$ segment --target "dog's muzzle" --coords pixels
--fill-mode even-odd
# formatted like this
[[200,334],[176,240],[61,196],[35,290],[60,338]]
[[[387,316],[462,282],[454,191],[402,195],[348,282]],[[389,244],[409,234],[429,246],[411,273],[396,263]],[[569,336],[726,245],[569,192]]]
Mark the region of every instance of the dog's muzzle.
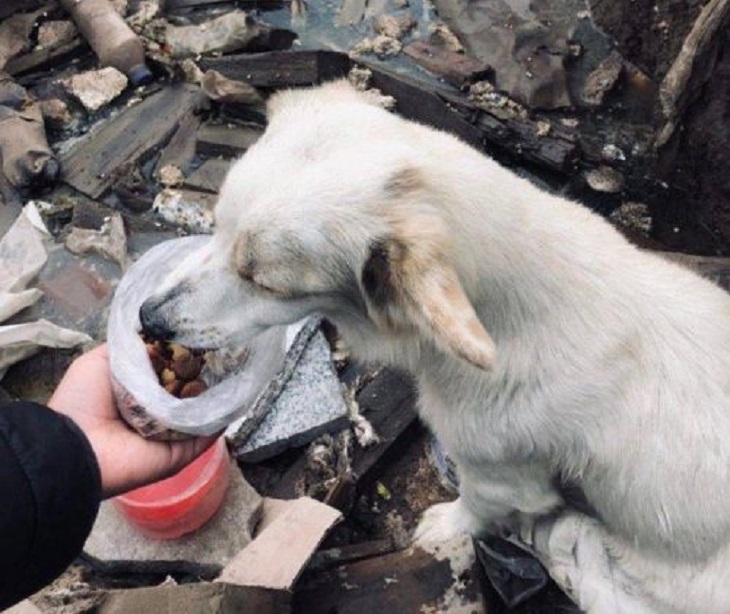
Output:
[[174,332],[170,327],[166,320],[161,315],[161,306],[164,300],[152,298],[145,301],[140,308],[139,316],[143,334],[158,340],[171,340],[174,336]]

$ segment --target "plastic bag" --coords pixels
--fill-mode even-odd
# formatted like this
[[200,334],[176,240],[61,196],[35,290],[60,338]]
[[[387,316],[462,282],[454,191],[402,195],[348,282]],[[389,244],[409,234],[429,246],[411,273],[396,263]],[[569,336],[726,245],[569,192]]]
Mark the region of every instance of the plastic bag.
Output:
[[[118,286],[110,308],[107,336],[113,385],[118,407],[125,420],[146,438],[167,440],[214,434],[245,414],[272,378],[282,367],[285,354],[285,327],[274,327],[254,339],[247,348],[238,348],[238,354],[246,356],[245,360],[229,367],[230,372],[201,395],[193,398],[179,399],[168,393],[159,383],[140,335],[139,307],[158,287],[168,272],[187,254],[202,247],[210,240],[210,236],[193,236],[164,242],[151,249],[130,267]],[[232,348],[222,348],[222,355],[230,355]]]

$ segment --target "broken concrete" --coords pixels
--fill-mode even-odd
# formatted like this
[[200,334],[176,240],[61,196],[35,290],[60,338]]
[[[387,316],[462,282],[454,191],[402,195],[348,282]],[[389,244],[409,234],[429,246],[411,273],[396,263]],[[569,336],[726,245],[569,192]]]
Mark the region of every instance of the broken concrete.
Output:
[[59,130],[66,128],[73,121],[73,117],[70,112],[66,103],[62,100],[58,98],[54,98],[39,101],[40,109],[45,123],[49,128]]
[[122,271],[126,269],[129,263],[126,244],[126,236],[122,216],[117,212],[110,217],[98,231],[89,229],[74,227],[71,232],[66,238],[65,245],[68,250],[76,254],[82,254],[94,252],[119,264]]
[[249,415],[254,414],[267,405],[266,418],[249,437],[249,426],[245,420],[232,424],[227,432],[232,439],[234,457],[243,462],[257,462],[275,455],[290,447],[300,446],[310,442],[323,433],[336,431],[348,426],[348,413],[339,380],[332,364],[329,347],[319,327],[319,320],[311,319],[297,334],[288,351],[283,370],[274,385],[264,392]]
[[287,593],[218,583],[213,584],[198,583],[178,586],[167,584],[155,587],[115,591],[110,592],[103,601],[94,607],[94,611],[100,614],[130,614],[172,612],[179,614],[230,614],[248,612],[259,614],[289,614],[291,597]]
[[54,47],[71,41],[78,34],[78,30],[72,21],[66,20],[53,20],[46,21],[39,26],[38,33],[38,45],[45,48],[50,47]]
[[195,234],[211,234],[214,225],[213,211],[216,201],[215,197],[208,193],[166,188],[159,192],[154,201],[153,210],[166,222]]
[[112,67],[107,67],[99,70],[77,74],[61,82],[66,90],[81,102],[88,111],[95,112],[113,100],[125,90],[128,84],[128,79],[122,72]]
[[397,16],[386,14],[376,16],[373,20],[373,28],[376,34],[382,35],[399,40],[401,40],[412,30],[416,27],[417,23],[415,19],[409,14]]
[[602,165],[585,173],[585,178],[589,186],[594,190],[598,192],[609,193],[617,193],[621,191],[625,184],[625,178],[621,172],[609,166]]
[[255,105],[263,103],[263,99],[256,89],[247,83],[226,78],[218,72],[214,70],[209,70],[201,75],[200,81],[201,89],[210,99],[215,101],[233,104]]
[[184,571],[212,578],[240,551],[251,541],[253,532],[261,517],[263,500],[232,466],[228,491],[221,507],[209,522],[195,532],[174,540],[154,540],[143,536],[124,518],[111,501],[103,502],[93,529],[84,547],[84,553],[95,567],[105,571],[147,573],[168,573]]

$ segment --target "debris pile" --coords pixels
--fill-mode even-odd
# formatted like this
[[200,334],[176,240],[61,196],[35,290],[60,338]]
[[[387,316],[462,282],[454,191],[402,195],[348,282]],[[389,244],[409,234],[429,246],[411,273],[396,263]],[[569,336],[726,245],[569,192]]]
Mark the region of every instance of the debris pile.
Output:
[[[129,267],[152,248],[180,236],[213,232],[216,195],[231,164],[258,140],[266,124],[265,100],[273,91],[347,77],[379,104],[409,118],[450,132],[542,185],[588,203],[645,248],[689,247],[703,254],[726,254],[730,230],[726,115],[730,49],[722,33],[730,18],[730,0],[700,0],[626,19],[632,1],[542,0],[524,8],[508,2],[482,2],[484,11],[466,11],[464,0],[436,0],[436,4],[347,0],[335,5],[294,2],[249,12],[222,0],[65,1],[5,0],[0,15],[0,238],[14,242],[15,223],[25,225],[41,246],[5,281],[0,269],[0,369],[7,369],[0,392],[44,402],[71,360],[71,350],[48,349],[105,340],[113,292]],[[285,357],[246,413],[225,431],[236,469],[222,508],[205,528],[173,542],[148,541],[135,533],[111,504],[104,504],[81,561],[33,600],[45,610],[129,612],[148,610],[277,612],[382,611],[483,611],[502,599],[483,573],[499,549],[462,540],[437,553],[411,548],[406,537],[427,505],[454,497],[436,466],[449,476],[448,459],[430,460],[431,443],[416,418],[414,386],[404,374],[351,363],[328,322],[315,319],[289,330]],[[730,287],[730,267],[724,258],[667,254]],[[567,604],[558,590],[526,595],[525,612],[537,601]],[[642,18],[659,35],[654,43],[632,44]],[[93,4],[102,21],[83,12]],[[25,330],[22,352],[13,346]]]

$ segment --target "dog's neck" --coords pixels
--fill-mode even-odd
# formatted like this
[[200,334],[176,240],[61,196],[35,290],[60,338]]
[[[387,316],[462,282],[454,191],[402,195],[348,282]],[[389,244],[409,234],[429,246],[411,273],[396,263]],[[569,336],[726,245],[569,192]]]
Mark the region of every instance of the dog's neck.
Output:
[[[626,277],[616,267],[616,261],[633,262],[636,250],[605,221],[579,205],[545,193],[527,181],[470,150],[470,154],[459,153],[459,166],[436,164],[426,171],[435,190],[434,203],[439,207],[451,235],[453,262],[460,280],[480,320],[496,342],[498,358],[509,344],[533,345],[542,344],[541,349],[559,355],[568,353],[570,345],[579,343],[595,331],[581,330],[582,322],[623,316],[614,309],[621,309],[621,297],[613,295],[621,285],[615,279]],[[460,360],[437,349],[414,334],[393,335],[380,333],[367,318],[347,316],[339,323],[345,339],[359,358],[406,368],[420,379],[438,380]],[[475,379],[490,377],[475,369],[469,371]],[[587,307],[601,314],[580,314]],[[523,365],[509,365],[510,369],[516,370]],[[553,332],[546,336],[545,327]]]

